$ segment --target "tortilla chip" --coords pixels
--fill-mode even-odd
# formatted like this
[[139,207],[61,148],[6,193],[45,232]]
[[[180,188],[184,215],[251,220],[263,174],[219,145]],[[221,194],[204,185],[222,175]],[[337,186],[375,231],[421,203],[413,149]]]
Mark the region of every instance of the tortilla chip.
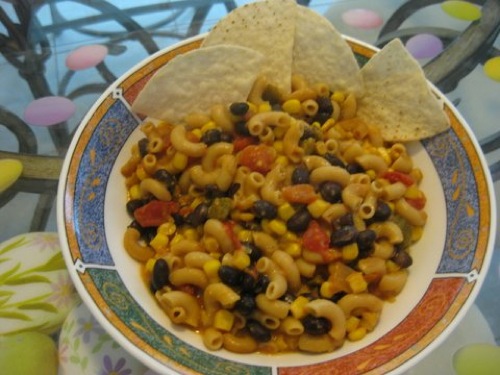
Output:
[[357,115],[366,122],[379,126],[381,130],[383,138],[388,141],[407,141],[418,140],[433,136],[449,128],[449,121],[443,109],[443,105],[431,91],[423,71],[418,63],[408,52],[399,39],[395,39],[386,45],[383,49],[373,56],[361,70],[362,75],[365,85],[365,95],[359,100]]
[[309,8],[299,5],[297,13],[292,73],[303,75],[308,83],[312,84],[320,82],[327,84],[332,91],[338,90],[353,93],[358,97],[363,94],[363,82],[358,64],[351,49],[342,36],[327,19]]
[[139,94],[132,106],[132,110],[137,113],[176,124],[180,122],[190,113],[208,113],[214,104],[224,104],[245,101],[257,76],[261,70],[264,59],[262,54],[251,49],[237,46],[221,45],[207,48],[194,50],[177,56],[156,72]]
[[203,43],[202,47],[225,44],[238,45],[259,51],[267,58],[262,71],[269,81],[285,93],[289,93],[291,89],[291,72],[295,25],[296,4],[294,0],[269,0],[247,4],[235,9],[222,18],[209,33]]

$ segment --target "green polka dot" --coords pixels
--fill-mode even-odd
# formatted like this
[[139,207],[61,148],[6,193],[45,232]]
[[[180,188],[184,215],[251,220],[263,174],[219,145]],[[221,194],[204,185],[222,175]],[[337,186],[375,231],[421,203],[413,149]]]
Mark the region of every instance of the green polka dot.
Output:
[[475,21],[481,17],[481,9],[477,6],[473,4],[466,1],[461,1],[449,0],[451,1],[446,1],[441,4],[442,9],[450,16],[461,20],[470,21]]
[[500,82],[500,55],[499,57],[495,57],[488,60],[486,62],[484,65],[484,72],[488,78]]

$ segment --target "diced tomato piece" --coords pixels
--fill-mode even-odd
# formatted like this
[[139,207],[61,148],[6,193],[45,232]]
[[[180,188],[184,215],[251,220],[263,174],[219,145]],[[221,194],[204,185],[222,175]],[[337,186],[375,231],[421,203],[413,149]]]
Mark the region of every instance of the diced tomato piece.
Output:
[[168,201],[152,200],[146,204],[136,209],[133,214],[136,221],[143,227],[154,227],[160,225],[168,220],[172,213],[179,211],[179,206],[177,202],[172,201]]
[[242,150],[246,147],[250,145],[258,143],[258,139],[254,137],[248,136],[238,136],[233,140],[234,152],[238,152]]
[[235,249],[239,249],[242,246],[240,241],[234,229],[235,225],[234,221],[229,220],[224,222],[223,221],[224,228],[227,235],[228,235],[232,242]]
[[424,208],[426,203],[426,199],[424,195],[420,196],[422,197],[416,198],[405,198],[408,203],[413,207],[419,210],[423,209]]
[[390,181],[391,183],[400,182],[407,186],[410,186],[415,183],[413,177],[406,173],[405,173],[398,171],[388,171],[384,173],[382,177]]
[[312,220],[303,235],[302,239],[304,248],[316,252],[323,254],[327,252],[329,248],[329,243],[330,241],[329,236],[326,230],[324,230],[316,220]]
[[283,199],[290,203],[297,203],[308,204],[314,202],[319,197],[315,191],[313,186],[309,184],[297,184],[295,185],[291,185],[283,187],[282,190]]
[[263,144],[257,145],[250,145],[241,150],[239,154],[239,163],[244,166],[248,167],[250,170],[265,174],[271,170],[274,161],[276,156],[275,150],[271,147]]

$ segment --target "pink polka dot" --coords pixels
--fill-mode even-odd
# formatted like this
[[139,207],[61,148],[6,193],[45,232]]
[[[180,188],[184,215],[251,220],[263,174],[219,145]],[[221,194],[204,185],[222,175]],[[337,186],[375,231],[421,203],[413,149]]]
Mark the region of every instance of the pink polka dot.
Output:
[[410,38],[406,43],[406,47],[411,54],[417,59],[432,58],[436,56],[443,51],[443,44],[441,40],[437,37],[435,35],[422,33],[423,34],[418,34]]
[[342,19],[347,25],[363,29],[371,29],[376,28],[382,26],[383,20],[377,13],[373,11],[368,9],[357,8],[346,11],[342,15]]
[[104,60],[108,53],[108,47],[101,45],[89,45],[80,47],[73,51],[67,56],[66,61],[66,65],[69,69],[74,70],[81,70],[90,68],[95,66]]
[[24,115],[25,121],[29,124],[37,126],[51,126],[68,120],[76,111],[76,105],[70,100],[64,97],[52,96],[37,99],[30,103],[25,110]]

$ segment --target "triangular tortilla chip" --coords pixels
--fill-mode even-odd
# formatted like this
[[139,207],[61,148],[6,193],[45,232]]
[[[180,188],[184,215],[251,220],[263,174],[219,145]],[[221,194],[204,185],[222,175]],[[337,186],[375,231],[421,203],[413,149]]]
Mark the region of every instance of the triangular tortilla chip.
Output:
[[180,122],[190,113],[208,113],[213,105],[245,101],[257,76],[261,70],[264,59],[263,54],[251,49],[237,46],[221,45],[207,48],[194,50],[184,54],[178,55],[157,71],[137,97],[132,106],[133,111],[137,113],[176,124]]
[[373,56],[361,70],[365,86],[365,93],[358,103],[357,115],[366,122],[379,126],[381,130],[383,138],[388,141],[407,141],[418,140],[433,136],[449,128],[449,121],[443,110],[443,105],[431,91],[423,71],[418,63],[409,53],[398,38],[389,43],[380,51]]
[[332,91],[337,90],[354,93],[358,98],[363,92],[363,82],[358,64],[351,49],[342,36],[327,19],[309,8],[299,5],[297,13],[292,73],[301,74],[310,85],[319,82],[327,84]]
[[225,44],[238,45],[254,49],[264,54],[267,59],[262,71],[269,81],[285,93],[289,93],[291,89],[291,77],[292,55],[294,39],[296,6],[295,0],[269,0],[247,4],[235,9],[222,18],[208,34],[201,47]]

